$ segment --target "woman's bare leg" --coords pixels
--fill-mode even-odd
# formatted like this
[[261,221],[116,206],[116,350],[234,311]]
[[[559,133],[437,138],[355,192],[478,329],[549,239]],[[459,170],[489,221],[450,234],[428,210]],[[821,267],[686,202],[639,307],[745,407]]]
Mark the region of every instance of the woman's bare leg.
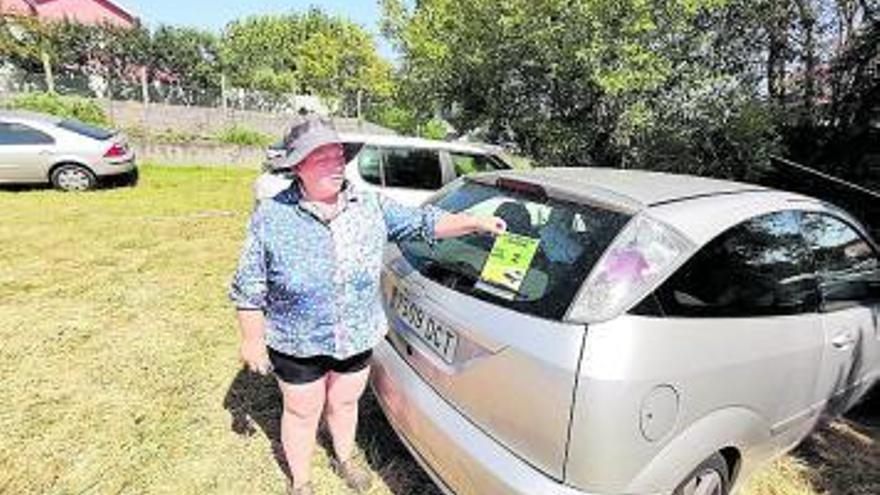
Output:
[[327,376],[306,384],[296,385],[278,381],[283,398],[283,411],[281,421],[281,436],[286,458],[289,465],[295,488],[301,487],[310,481],[310,466],[316,440],[317,428],[325,402],[327,383]]
[[330,372],[327,377],[327,401],[326,422],[331,435],[337,460],[344,462],[350,458],[353,450],[358,417],[358,401],[365,389],[369,373],[369,366],[363,370],[353,373],[341,373]]

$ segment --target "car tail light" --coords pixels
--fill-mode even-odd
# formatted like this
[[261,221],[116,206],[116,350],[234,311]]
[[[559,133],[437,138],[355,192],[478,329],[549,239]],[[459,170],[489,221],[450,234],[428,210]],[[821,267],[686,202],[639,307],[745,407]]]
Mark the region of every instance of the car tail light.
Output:
[[591,273],[570,311],[569,319],[586,323],[590,323],[609,320],[634,306],[680,265],[695,248],[692,242],[670,227],[647,216],[641,215],[635,218],[618,236]]
[[127,147],[123,144],[115,143],[105,152],[104,157],[107,158],[116,158],[124,156],[127,154]]

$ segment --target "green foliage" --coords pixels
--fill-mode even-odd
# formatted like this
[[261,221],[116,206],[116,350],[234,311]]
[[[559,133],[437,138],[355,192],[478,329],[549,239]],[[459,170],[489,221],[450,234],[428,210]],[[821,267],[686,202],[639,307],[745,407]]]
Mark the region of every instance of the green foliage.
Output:
[[84,122],[102,126],[109,126],[109,119],[101,106],[95,102],[82,98],[61,96],[50,93],[29,93],[17,97],[12,100],[10,107],[16,109],[34,111],[67,118],[74,118]]
[[364,108],[389,97],[393,91],[392,66],[378,55],[372,35],[358,25],[341,17],[330,16],[315,7],[305,13],[254,16],[231,22],[220,36],[206,31],[186,27],[160,26],[152,33],[142,26],[123,28],[110,25],[89,25],[73,22],[41,23],[28,17],[18,18],[0,15],[0,60],[8,60],[30,72],[42,72],[43,54],[47,55],[56,74],[79,76],[97,75],[107,79],[137,84],[145,67],[151,79],[215,91],[219,88],[222,74],[227,74],[229,86],[270,92],[314,94],[339,103],[344,113],[353,114],[359,101]]
[[402,0],[385,0],[385,31],[405,56],[401,96],[424,115],[439,106],[459,131],[483,128],[491,139],[516,142],[524,152],[539,157],[544,164],[570,165],[594,163],[613,164],[619,160],[619,151],[611,140],[620,118],[631,104],[650,99],[676,78],[680,61],[675,50],[664,50],[662,43],[680,43],[699,12],[719,5],[717,0],[668,2],[661,5],[640,0],[579,2],[556,0],[476,0],[462,3],[449,0],[425,0],[409,11]]
[[39,69],[43,52],[47,52],[50,44],[51,28],[32,17],[22,17],[7,15],[0,15],[0,61],[8,61],[22,67]]
[[236,125],[227,128],[220,132],[217,136],[218,141],[228,144],[232,144],[242,146],[259,146],[263,147],[271,144],[276,140],[271,136],[241,125]]
[[446,138],[448,132],[446,123],[444,121],[437,119],[431,119],[422,126],[420,134],[423,138],[438,140],[442,140]]
[[49,50],[54,65],[65,70],[87,74],[96,74],[113,79],[137,80],[138,74],[132,70],[136,67],[148,65],[151,58],[151,36],[148,30],[142,26],[127,28],[107,24],[101,25],[89,25],[68,21],[49,24]]
[[370,35],[358,25],[339,17],[331,17],[316,8],[302,14],[253,16],[230,23],[225,29],[222,40],[222,58],[233,85],[272,92],[303,92],[341,101],[344,107],[349,110],[354,107],[359,93],[365,102],[389,97],[393,90],[391,65],[380,58]]
[[220,55],[220,46],[218,37],[210,32],[188,27],[161,26],[152,34],[152,43],[150,52],[150,65],[154,76],[167,75],[179,78],[184,85],[194,85],[205,88],[214,87],[219,87],[221,67],[219,63]]

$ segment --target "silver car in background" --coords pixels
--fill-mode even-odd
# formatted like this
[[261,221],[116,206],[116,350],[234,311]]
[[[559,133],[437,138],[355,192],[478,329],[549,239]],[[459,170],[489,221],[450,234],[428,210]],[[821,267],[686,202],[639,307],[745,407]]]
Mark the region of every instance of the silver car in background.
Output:
[[123,135],[118,133],[70,119],[65,119],[39,113],[0,111],[0,184],[31,184],[50,183],[56,188],[67,191],[76,191],[92,189],[102,180],[112,180],[131,186],[137,181],[138,173],[135,162],[135,157]]
[[799,443],[824,417],[846,411],[880,378],[880,262],[877,245],[847,212],[809,197],[739,183],[656,173],[602,169],[544,169],[480,174],[448,185],[429,202],[449,210],[502,216],[515,236],[492,238],[476,235],[429,244],[415,241],[389,247],[381,286],[391,328],[375,354],[372,387],[382,408],[403,442],[446,494],[545,494],[549,495],[628,494],[724,495],[732,492],[761,465]]

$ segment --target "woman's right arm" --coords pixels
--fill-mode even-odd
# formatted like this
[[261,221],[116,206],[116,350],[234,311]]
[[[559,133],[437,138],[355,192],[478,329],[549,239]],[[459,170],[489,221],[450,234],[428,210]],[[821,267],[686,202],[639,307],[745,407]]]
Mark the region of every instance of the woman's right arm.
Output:
[[241,331],[240,357],[251,371],[263,374],[268,373],[270,366],[265,344],[265,321],[264,310],[266,302],[267,282],[266,254],[265,249],[263,209],[257,208],[251,216],[246,237],[235,275],[230,288],[229,296],[236,306],[238,320]]
[[238,309],[237,314],[238,320],[241,331],[241,341],[239,350],[240,358],[251,371],[257,373],[265,375],[270,371],[270,364],[265,343],[265,317],[262,311],[258,310],[254,310]]

